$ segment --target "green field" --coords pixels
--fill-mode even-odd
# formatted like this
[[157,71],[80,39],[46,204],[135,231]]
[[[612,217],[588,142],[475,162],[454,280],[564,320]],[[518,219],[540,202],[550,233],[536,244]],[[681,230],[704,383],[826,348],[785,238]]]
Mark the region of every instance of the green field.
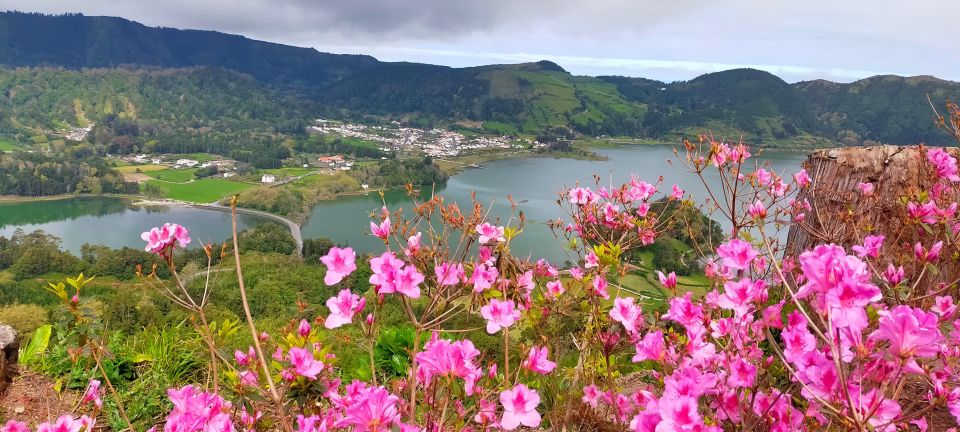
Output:
[[263,169],[259,172],[273,174],[280,177],[295,177],[304,175],[315,170],[314,168],[286,167],[282,168],[272,169]]
[[134,173],[138,171],[145,173],[152,172],[161,171],[169,168],[165,165],[161,165],[147,164],[145,165],[129,165],[117,167],[117,170],[122,173]]
[[167,182],[184,183],[195,179],[194,174],[199,168],[190,168],[188,169],[171,169],[146,172],[144,173],[155,179]]
[[375,142],[360,139],[351,137],[341,137],[342,143],[357,147],[362,147],[364,148],[377,149],[379,145]]
[[187,183],[169,183],[153,180],[149,181],[148,183],[162,190],[165,198],[182,201],[201,203],[208,203],[216,201],[224,197],[246,190],[255,186],[251,184],[240,183],[218,178],[208,178]]
[[22,149],[22,147],[10,141],[5,140],[7,139],[0,138],[0,150],[5,151],[9,151],[18,150]]

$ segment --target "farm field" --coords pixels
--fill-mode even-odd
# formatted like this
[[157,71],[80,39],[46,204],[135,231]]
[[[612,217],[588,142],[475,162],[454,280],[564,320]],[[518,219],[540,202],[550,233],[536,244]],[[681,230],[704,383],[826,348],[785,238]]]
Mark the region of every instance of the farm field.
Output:
[[184,183],[195,179],[194,174],[198,169],[196,168],[192,168],[188,169],[172,169],[149,171],[151,172],[143,171],[152,178],[166,182]]
[[135,173],[139,171],[144,173],[151,172],[167,170],[168,166],[163,165],[146,164],[148,165],[130,165],[117,167],[116,169],[121,173],[129,174],[130,173]]
[[154,180],[149,181],[149,184],[158,188],[162,191],[165,198],[182,201],[198,203],[208,203],[216,201],[226,196],[234,194],[255,187],[255,185],[237,182],[216,178],[209,178],[186,183],[171,183]]
[[288,167],[283,168],[269,169],[263,169],[259,172],[273,174],[277,176],[284,177],[294,177],[303,175],[316,170],[315,168],[308,168]]
[[10,141],[5,140],[7,139],[0,138],[0,150],[5,151],[10,151],[22,149],[22,147]]

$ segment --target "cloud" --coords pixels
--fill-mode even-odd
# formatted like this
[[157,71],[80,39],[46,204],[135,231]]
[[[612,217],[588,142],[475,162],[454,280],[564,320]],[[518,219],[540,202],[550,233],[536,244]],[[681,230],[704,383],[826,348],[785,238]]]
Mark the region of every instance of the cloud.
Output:
[[638,75],[667,80],[688,79],[699,74],[734,67],[757,67],[793,80],[823,77],[847,81],[877,73],[929,74],[956,79],[960,53],[951,43],[952,18],[960,15],[960,1],[920,0],[816,0],[794,1],[746,0],[222,0],[4,0],[4,8],[52,13],[81,12],[90,15],[120,16],[151,25],[218,30],[256,38],[338,52],[368,53],[385,59],[430,62],[461,66],[492,62],[526,61],[544,58],[553,60],[577,73]]

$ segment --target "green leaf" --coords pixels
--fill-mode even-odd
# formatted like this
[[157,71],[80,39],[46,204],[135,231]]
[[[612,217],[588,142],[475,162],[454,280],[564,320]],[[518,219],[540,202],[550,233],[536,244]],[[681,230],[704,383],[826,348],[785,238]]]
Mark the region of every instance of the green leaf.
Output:
[[20,353],[20,361],[25,364],[32,364],[39,361],[41,355],[45,353],[48,347],[52,332],[52,325],[47,324],[36,329],[29,343]]

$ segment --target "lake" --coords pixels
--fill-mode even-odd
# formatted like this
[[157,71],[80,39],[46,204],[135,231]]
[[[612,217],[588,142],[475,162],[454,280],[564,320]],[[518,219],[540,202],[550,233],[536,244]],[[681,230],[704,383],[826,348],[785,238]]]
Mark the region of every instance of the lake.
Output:
[[[675,182],[701,202],[707,191],[698,177],[668,164],[668,160],[676,160],[672,146],[657,145],[594,149],[599,154],[608,158],[604,161],[593,161],[564,158],[539,157],[518,159],[505,159],[485,163],[483,168],[466,170],[450,178],[445,185],[437,187],[436,193],[462,205],[469,205],[472,192],[476,192],[476,199],[491,208],[491,217],[506,219],[511,215],[511,207],[506,195],[511,195],[525,214],[527,222],[523,233],[511,243],[514,254],[546,258],[552,262],[561,263],[569,259],[562,243],[543,222],[561,217],[561,210],[556,201],[560,191],[577,183],[593,187],[593,174],[601,176],[606,184],[618,185],[628,180],[633,173],[652,184],[662,174],[664,178],[662,190],[668,192]],[[381,241],[369,235],[369,214],[384,205],[378,193],[370,193],[366,195],[345,197],[332,201],[321,202],[314,207],[309,218],[302,228],[304,238],[327,237],[338,243],[348,243],[357,250],[379,252],[383,247]],[[796,172],[806,158],[805,154],[767,151],[759,159],[769,161],[773,170],[779,174]],[[386,191],[384,198],[389,209],[412,207],[404,191]],[[710,184],[719,181],[719,176],[712,170],[705,177]],[[422,194],[428,197],[430,192],[426,187]]]
[[[177,223],[187,227],[191,232],[192,241],[189,247],[199,247],[201,242],[220,242],[231,237],[230,213],[182,206],[158,205],[134,205],[129,200],[111,197],[95,196],[53,200],[46,200],[8,203],[0,202],[0,236],[10,237],[18,228],[27,232],[42,230],[61,239],[63,248],[77,254],[85,243],[106,245],[115,248],[126,246],[140,248],[145,246],[139,235],[144,231],[167,222]],[[238,229],[253,227],[261,223],[276,223],[269,219],[241,213],[238,217]]]
[[[706,191],[697,177],[669,165],[667,161],[676,159],[671,146],[633,146],[629,147],[596,149],[597,153],[607,157],[606,161],[595,161],[542,157],[499,160],[485,163],[483,168],[466,170],[450,178],[446,184],[437,186],[436,192],[462,205],[468,204],[474,190],[478,200],[491,208],[491,218],[508,218],[512,212],[506,195],[511,194],[528,219],[524,232],[511,244],[514,254],[541,257],[560,264],[569,259],[561,243],[542,222],[562,216],[556,202],[560,191],[577,183],[593,186],[593,174],[601,175],[606,183],[621,184],[634,174],[651,183],[664,176],[663,190],[668,192],[673,183],[677,183],[700,202]],[[169,221],[189,227],[194,240],[221,241],[230,236],[228,213],[177,206],[136,206],[123,199],[104,197],[85,197],[61,200],[0,203],[0,236],[9,236],[18,228],[28,231],[39,229],[61,238],[65,249],[78,253],[83,243],[102,244],[113,247],[142,247],[140,232]],[[335,242],[348,244],[361,252],[381,252],[383,243],[369,235],[369,213],[383,206],[378,192],[365,195],[348,196],[316,204],[302,230],[303,238],[328,237]],[[803,154],[767,151],[759,159],[768,160],[776,173],[794,173],[805,159]],[[384,199],[391,210],[412,207],[403,190],[387,191]],[[238,215],[238,221],[242,229],[270,220],[252,215]],[[715,183],[719,179],[712,171],[706,181]],[[423,196],[430,193],[429,187],[424,187]]]

